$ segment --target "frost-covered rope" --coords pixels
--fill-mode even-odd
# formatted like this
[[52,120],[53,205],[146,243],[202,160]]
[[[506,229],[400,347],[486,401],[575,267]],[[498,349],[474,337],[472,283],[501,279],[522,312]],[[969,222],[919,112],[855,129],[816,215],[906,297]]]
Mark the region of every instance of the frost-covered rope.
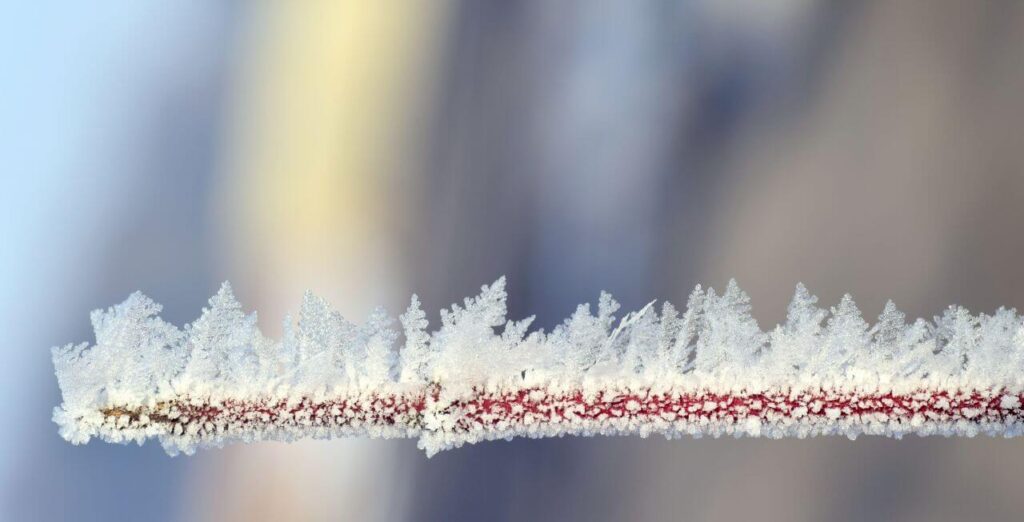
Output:
[[849,295],[828,312],[799,284],[785,322],[766,334],[751,317],[748,297],[731,281],[723,294],[696,287],[682,315],[667,301],[657,313],[653,303],[616,321],[617,303],[607,294],[601,294],[595,316],[585,304],[551,332],[529,331],[531,320],[507,321],[504,277],[463,303],[441,311],[441,327],[431,333],[416,296],[401,319],[401,335],[385,311],[377,308],[363,325],[350,324],[319,297],[305,294],[297,327],[287,318],[283,340],[269,340],[257,330],[255,314],[245,314],[225,282],[198,320],[181,330],[157,318],[161,307],[138,292],[111,309],[92,312],[96,343],[54,348],[54,362],[64,401],[53,413],[63,437],[77,445],[94,437],[113,442],[143,441],[156,436],[171,454],[229,442],[349,436],[417,438],[428,454],[482,440],[570,435],[758,436],[869,435],[1019,435],[1024,425],[1024,321],[1011,309],[975,316],[955,305],[931,322],[920,320],[907,325],[904,315],[888,302],[874,327],[866,323]]

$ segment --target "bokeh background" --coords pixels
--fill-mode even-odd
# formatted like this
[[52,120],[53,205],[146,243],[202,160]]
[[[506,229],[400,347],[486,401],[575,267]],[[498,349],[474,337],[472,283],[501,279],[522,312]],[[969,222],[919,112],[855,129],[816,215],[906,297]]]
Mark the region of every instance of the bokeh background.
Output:
[[719,286],[734,276],[751,295],[764,329],[781,319],[795,283],[802,280],[829,305],[849,290],[872,318],[890,296],[910,315],[930,317],[955,302],[986,313],[1001,305],[1024,307],[1024,2],[939,0],[855,2],[796,0],[595,1],[53,2],[5,3],[0,9],[0,404],[0,520],[736,520],[1024,520],[1024,441],[999,439],[646,440],[631,438],[528,440],[482,444],[426,459],[409,441],[344,440],[257,444],[169,459],[158,446],[68,445],[49,419],[60,398],[49,357],[50,346],[92,339],[87,311],[118,302],[138,288],[165,305],[164,317],[180,325],[193,319],[221,281],[229,278],[245,306],[259,310],[264,331],[274,336],[307,287],[327,297],[347,316],[361,318],[377,303],[399,312],[415,290],[432,311],[507,273],[513,317],[535,314],[546,329],[606,288],[632,309],[655,297],[679,303],[697,282]]

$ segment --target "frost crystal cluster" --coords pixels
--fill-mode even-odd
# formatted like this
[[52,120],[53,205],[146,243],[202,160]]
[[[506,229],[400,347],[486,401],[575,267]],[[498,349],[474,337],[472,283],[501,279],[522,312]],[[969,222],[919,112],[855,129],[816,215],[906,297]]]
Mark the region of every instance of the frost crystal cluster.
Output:
[[303,437],[416,437],[428,454],[482,440],[570,435],[629,434],[795,437],[818,435],[1019,435],[1024,424],[1024,321],[1011,309],[976,316],[955,305],[933,320],[909,323],[890,301],[874,325],[867,323],[849,295],[826,311],[802,285],[797,286],[785,323],[763,333],[750,313],[749,298],[731,281],[723,293],[697,286],[682,313],[666,301],[657,312],[654,303],[617,319],[619,305],[604,292],[595,310],[583,305],[551,332],[529,330],[532,319],[507,321],[505,283],[503,277],[473,297],[440,312],[440,326],[431,332],[416,295],[397,323],[382,309],[374,310],[363,324],[350,323],[319,297],[306,293],[296,324],[287,318],[282,341],[269,340],[258,331],[255,313],[245,314],[226,282],[195,322],[180,329],[159,319],[160,306],[138,292],[111,309],[92,312],[96,343],[54,348],[53,359],[64,402],[53,413],[63,438],[80,445],[95,437],[115,443],[159,438],[170,454],[233,441],[288,440]]

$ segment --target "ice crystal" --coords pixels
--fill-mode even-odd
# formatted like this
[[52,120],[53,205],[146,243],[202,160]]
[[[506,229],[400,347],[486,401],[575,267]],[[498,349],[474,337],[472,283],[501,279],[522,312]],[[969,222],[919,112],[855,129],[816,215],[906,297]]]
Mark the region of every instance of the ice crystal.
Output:
[[53,414],[65,439],[80,444],[95,436],[117,443],[159,437],[170,453],[231,441],[346,436],[417,437],[428,453],[469,442],[510,437],[605,433],[792,436],[824,434],[1018,434],[1021,430],[1024,357],[1024,321],[1013,309],[975,316],[962,307],[952,307],[931,322],[920,319],[908,324],[905,315],[889,301],[875,324],[869,326],[849,294],[826,311],[802,284],[797,286],[784,323],[764,333],[751,315],[749,297],[731,280],[722,294],[696,286],[682,313],[666,301],[658,308],[653,302],[618,319],[619,304],[607,292],[599,296],[596,313],[585,303],[550,332],[528,330],[534,318],[508,320],[504,277],[441,313],[439,326],[433,333],[415,294],[395,330],[395,320],[379,307],[361,325],[347,321],[322,298],[306,293],[296,323],[287,318],[281,341],[268,340],[257,328],[255,313],[246,313],[225,282],[195,322],[180,329],[157,318],[161,306],[137,292],[109,310],[92,312],[96,343],[54,348],[53,359],[64,401]]

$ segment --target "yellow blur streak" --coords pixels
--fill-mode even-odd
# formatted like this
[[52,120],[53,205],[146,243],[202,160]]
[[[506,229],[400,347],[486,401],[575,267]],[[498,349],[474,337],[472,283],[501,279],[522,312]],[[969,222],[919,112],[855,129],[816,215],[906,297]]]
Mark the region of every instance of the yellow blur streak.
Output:
[[435,66],[434,51],[446,4],[401,1],[268,2],[266,11],[258,18],[250,61],[243,70],[232,154],[228,158],[230,200],[234,209],[227,235],[239,243],[234,251],[241,256],[239,266],[256,266],[270,279],[301,271],[306,284],[319,276],[328,294],[335,290],[336,273],[365,266],[365,255],[374,258],[387,253],[386,236],[400,209],[402,192],[395,192],[410,156],[419,98],[430,89],[429,74]]

